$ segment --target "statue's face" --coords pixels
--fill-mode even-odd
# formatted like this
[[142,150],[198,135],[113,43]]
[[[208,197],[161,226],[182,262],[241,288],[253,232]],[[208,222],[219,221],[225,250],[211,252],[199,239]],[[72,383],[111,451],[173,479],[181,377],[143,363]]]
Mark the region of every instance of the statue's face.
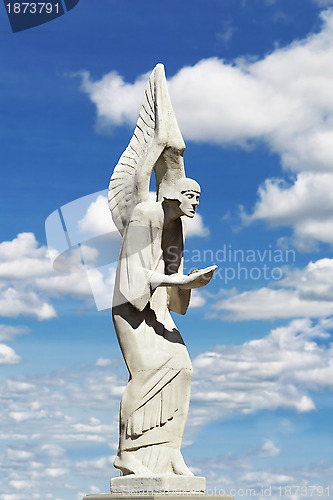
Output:
[[188,217],[193,218],[195,214],[196,209],[199,204],[200,192],[201,192],[200,185],[195,181],[191,179],[187,178],[183,178],[176,181],[170,194],[164,198],[166,202],[174,206],[177,206],[177,209],[179,209],[179,217],[184,215]]
[[199,184],[195,181],[191,179],[187,178],[183,178],[178,180],[175,184],[174,189],[174,199],[179,200],[179,207],[181,214],[191,218],[193,218],[195,214],[196,209],[199,204],[200,192],[200,188]]
[[180,202],[179,207],[183,215],[192,218],[194,217],[196,209],[199,204],[200,193],[196,191],[190,190],[186,190],[188,191],[183,191],[180,193],[178,198]]

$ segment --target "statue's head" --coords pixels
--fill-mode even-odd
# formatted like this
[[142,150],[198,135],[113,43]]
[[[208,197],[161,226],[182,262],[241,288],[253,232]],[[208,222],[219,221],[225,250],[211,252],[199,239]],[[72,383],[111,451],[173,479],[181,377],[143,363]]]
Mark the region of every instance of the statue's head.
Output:
[[168,202],[174,200],[179,202],[178,205],[182,215],[192,218],[194,217],[196,209],[199,204],[199,200],[201,191],[199,184],[194,180],[189,178],[184,178],[177,180],[173,187],[173,192],[170,197],[166,198]]

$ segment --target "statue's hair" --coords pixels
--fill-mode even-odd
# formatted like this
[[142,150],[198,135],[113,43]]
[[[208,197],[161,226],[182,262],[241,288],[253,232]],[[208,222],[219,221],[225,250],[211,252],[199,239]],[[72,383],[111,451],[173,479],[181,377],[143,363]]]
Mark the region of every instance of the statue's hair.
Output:
[[169,195],[170,196],[165,196],[165,199],[176,200],[178,200],[179,196],[179,194],[183,194],[190,191],[199,194],[201,193],[201,189],[199,184],[195,180],[188,178],[184,178],[177,180],[173,186],[172,190]]

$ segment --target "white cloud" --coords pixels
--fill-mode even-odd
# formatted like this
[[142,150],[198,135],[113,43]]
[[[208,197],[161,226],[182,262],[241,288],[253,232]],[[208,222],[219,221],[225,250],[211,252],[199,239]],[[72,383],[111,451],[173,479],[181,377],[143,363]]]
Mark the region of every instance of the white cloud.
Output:
[[[273,225],[290,225],[294,227],[295,239],[305,250],[307,240],[317,240],[333,244],[333,220],[331,207],[332,197],[328,187],[332,185],[333,151],[333,51],[333,10],[322,11],[322,28],[318,33],[314,33],[283,48],[278,48],[261,59],[238,59],[230,63],[214,58],[203,60],[191,67],[185,67],[168,80],[169,91],[181,130],[186,139],[212,142],[227,146],[237,144],[245,147],[265,142],[271,151],[278,154],[285,169],[293,171],[297,175],[295,183],[284,184],[271,179],[259,190],[259,200],[247,221],[264,220]],[[124,82],[121,76],[113,72],[94,82],[86,71],[82,80],[82,88],[96,105],[99,119],[103,124],[119,125],[125,123],[133,125],[136,121],[147,75],[142,75],[132,84]],[[330,0],[317,0],[320,5],[330,5]],[[328,205],[321,202],[327,200]]]
[[[112,360],[108,368],[97,366],[98,359],[95,364],[76,372],[65,372],[53,373],[48,376],[15,377],[0,388],[2,399],[2,429],[9,444],[2,458],[0,452],[0,479],[4,496],[24,488],[25,497],[37,491],[44,495],[52,490],[53,498],[65,499],[73,497],[73,491],[96,492],[105,492],[106,471],[111,469],[117,445],[119,402],[126,383],[126,377],[117,375],[115,369],[119,361]],[[203,353],[194,360],[195,375],[192,394],[191,411],[188,422],[189,428],[201,425],[212,419],[253,412],[259,409],[273,410],[277,408],[287,408],[293,411],[307,411],[314,408],[314,404],[308,393],[308,389],[315,390],[332,387],[332,375],[329,361],[332,357],[332,348],[321,346],[333,324],[327,320],[314,325],[307,321],[294,322],[288,327],[273,330],[267,337],[238,346],[220,346],[209,353]],[[247,478],[255,483],[256,471],[251,468],[253,458],[272,459],[278,455],[278,447],[268,438],[263,444],[243,457],[228,455],[219,459],[217,463],[206,463],[196,469],[208,474],[210,483],[215,487],[219,484],[232,488],[241,483],[245,474],[253,473]],[[101,453],[91,458],[77,460],[72,457],[73,445],[81,457],[88,456],[90,446]],[[234,477],[223,483],[220,472],[223,468],[228,469]],[[285,470],[274,470],[275,479],[289,475]],[[269,478],[269,470],[264,469],[262,477]],[[16,441],[20,431],[21,443]],[[39,412],[43,412],[43,418],[38,418]],[[217,476],[210,475],[212,470],[216,472]],[[105,447],[109,448],[110,453],[105,452]],[[16,420],[11,417],[14,411]]]
[[233,24],[232,23],[231,19],[228,19],[224,21],[223,20],[221,30],[217,33],[215,35],[216,40],[221,44],[227,46],[237,30]]
[[10,286],[5,287],[1,287],[0,310],[1,316],[16,317],[20,315],[33,316],[40,320],[44,320],[52,318],[56,316],[56,313],[53,306],[42,300],[35,292],[16,289]]
[[320,173],[304,172],[297,175],[295,182],[291,184],[281,179],[268,179],[258,190],[258,198],[252,214],[242,214],[243,223],[248,224],[255,221],[264,221],[273,226],[292,226],[294,230],[294,236],[292,242],[295,246],[302,247],[303,241],[318,241],[333,244],[333,173]]
[[41,450],[46,452],[49,456],[56,457],[61,457],[65,455],[65,450],[63,447],[53,444],[46,444],[41,446]]
[[[316,484],[320,492],[327,495],[332,486],[332,467],[329,463],[312,461],[310,466],[303,465],[298,467],[278,461],[273,463],[274,458],[263,455],[260,448],[248,449],[243,449],[236,451],[229,451],[214,457],[208,456],[190,460],[188,464],[196,474],[206,476],[208,494],[231,495],[236,499],[241,498],[256,498],[260,500],[278,500],[289,496],[292,500],[311,499],[316,489],[311,485]],[[297,485],[303,486],[301,495],[292,495],[288,489],[284,492],[284,487],[291,486],[292,494],[296,491]]]
[[267,439],[261,448],[261,452],[262,451],[264,455],[271,456],[276,456],[280,454],[281,452],[281,450],[277,447],[275,445],[273,441]]
[[293,269],[289,271],[285,279],[280,283],[284,286],[293,287],[298,290],[300,298],[306,300],[329,301],[333,302],[333,285],[332,281],[333,277],[333,259],[324,258],[314,262],[310,262],[304,269]]
[[139,77],[134,84],[127,84],[117,72],[113,71],[105,76],[99,81],[95,82],[91,81],[89,72],[81,72],[82,82],[82,91],[89,93],[91,100],[96,104],[98,115],[103,122],[105,120],[116,125],[120,125],[124,123],[133,123],[137,118],[140,108],[141,103],[140,101],[150,74],[145,74]]
[[97,236],[115,231],[118,236],[118,230],[113,222],[108,204],[107,197],[102,195],[99,195],[96,200],[91,203],[88,208],[86,213],[83,218],[78,221],[79,230],[83,233],[91,235]]
[[36,289],[40,292],[44,292],[47,297],[57,297],[69,295],[78,298],[88,298],[91,294],[91,289],[87,277],[84,272],[78,273],[74,273],[66,275],[60,274],[51,270],[50,276],[36,279],[35,282]]
[[[230,64],[215,58],[203,60],[191,67],[185,67],[167,81],[172,101],[182,132],[187,139],[215,142],[221,144],[236,143],[243,144],[253,140],[265,140],[272,150],[280,154],[285,165],[297,171],[305,169],[331,170],[333,125],[330,115],[333,110],[333,69],[331,63],[333,52],[333,12],[327,11],[322,14],[323,23],[322,30],[284,48],[277,49],[260,60],[239,59]],[[142,98],[147,75],[141,75],[133,84],[125,83],[120,75],[112,72],[98,81],[92,82],[88,72],[83,75],[82,88],[96,105],[99,117],[112,124],[135,123]]]
[[20,356],[17,355],[13,349],[8,346],[4,344],[0,344],[0,365],[3,364],[16,364],[20,362],[21,360]]
[[279,290],[266,287],[237,293],[234,289],[229,295],[224,294],[223,298],[219,300],[213,305],[213,309],[222,312],[222,318],[227,318],[233,320],[249,320],[286,318],[305,317],[325,317],[333,314],[333,260],[328,258],[309,263],[304,269],[295,269],[285,268],[286,277],[278,282]]
[[46,417],[46,415],[45,411],[41,410],[39,411],[13,411],[9,413],[9,416],[16,422],[20,423],[27,420],[34,420],[38,419],[38,420]]
[[[34,317],[41,321],[56,317],[56,312],[50,301],[51,297],[71,296],[75,298],[92,300],[92,291],[86,273],[60,274],[52,268],[47,247],[39,245],[33,233],[21,233],[11,241],[0,242],[0,256],[1,260],[0,271],[0,315],[10,317],[17,317],[21,315]],[[12,339],[19,334],[26,333],[27,330],[22,327],[11,327],[0,325],[0,339]],[[84,252],[89,255],[89,251]]]
[[194,289],[193,289],[191,293],[191,297],[190,306],[191,308],[195,308],[204,306],[206,304],[206,300],[203,296],[198,290]]
[[196,236],[205,237],[209,235],[209,229],[206,225],[205,227],[202,216],[198,213],[196,213],[193,219],[187,218],[186,219],[186,227],[187,225],[186,236],[189,237]]
[[[115,367],[119,365],[119,360],[111,360],[113,369],[101,369],[95,366],[86,367],[78,372],[67,372],[63,370],[49,375],[29,376],[10,378],[4,383],[0,383],[2,444],[0,454],[0,468],[1,498],[24,490],[23,500],[28,497],[32,498],[36,491],[40,493],[42,498],[65,499],[73,497],[73,490],[78,491],[82,489],[88,494],[91,485],[99,478],[99,491],[103,491],[105,472],[99,471],[98,478],[94,477],[95,470],[90,470],[79,467],[79,462],[71,454],[74,446],[75,450],[82,450],[82,457],[86,456],[89,445],[95,453],[96,446],[103,450],[112,448],[112,454],[117,447],[119,402],[126,383],[126,377],[115,373]],[[95,415],[102,416],[103,420],[98,419]]]
[[29,392],[35,389],[35,385],[24,381],[20,381],[12,380],[8,379],[6,383],[8,389],[13,393],[24,393]]
[[268,472],[260,470],[256,471],[246,472],[241,479],[250,486],[255,486],[260,484],[271,485],[281,485],[292,484],[294,477],[289,474],[281,474],[273,472],[274,471]]
[[15,489],[20,490],[25,490],[30,489],[32,488],[34,484],[32,481],[24,480],[12,480],[8,483]]
[[325,317],[333,313],[333,302],[329,299],[324,301],[306,300],[299,296],[298,291],[285,289],[280,289],[276,290],[265,287],[256,290],[243,292],[221,300],[213,308],[223,312],[223,318],[234,320],[269,320],[280,318],[309,317]]
[[113,361],[110,359],[102,358],[98,358],[95,364],[99,367],[106,367],[112,365]]
[[102,310],[106,309],[111,308],[113,295],[114,284],[115,282],[116,270],[115,263],[113,266],[107,265],[99,267],[101,268],[91,269],[87,269],[87,275],[91,289],[92,290],[96,306],[98,310]]
[[[322,320],[315,324],[308,320],[295,320],[287,326],[274,329],[264,338],[250,341],[238,346],[218,346],[211,351],[197,356],[193,362],[195,376],[192,388],[192,401],[190,425],[202,425],[208,421],[235,414],[245,414],[261,410],[273,410],[284,408],[299,412],[307,412],[315,409],[315,404],[309,394],[310,390],[333,389],[333,344],[326,346],[324,341],[329,339],[333,324],[333,320]],[[271,455],[278,453],[277,448],[267,441],[262,450]]]
[[23,326],[19,326],[15,327],[10,325],[0,324],[0,341],[9,341],[14,340],[16,336],[21,335],[27,334],[30,331],[28,327]]
[[115,456],[111,456],[109,457],[104,457],[92,460],[86,460],[79,462],[77,462],[76,466],[78,470],[79,470],[81,474],[89,473],[93,472],[94,476],[105,476],[105,471],[110,469],[113,467],[113,463]]
[[64,468],[54,467],[50,468],[46,468],[44,474],[52,478],[56,478],[62,476],[64,476],[67,472],[68,471]]
[[35,456],[31,452],[24,450],[18,449],[8,448],[6,452],[8,459],[11,460],[26,461],[31,459]]
[[50,261],[46,254],[46,247],[38,247],[38,243],[33,233],[21,233],[11,241],[5,241],[0,244],[0,257],[1,261],[0,268],[0,279],[4,280],[8,279],[13,280],[19,280],[33,278],[44,275],[50,272]]

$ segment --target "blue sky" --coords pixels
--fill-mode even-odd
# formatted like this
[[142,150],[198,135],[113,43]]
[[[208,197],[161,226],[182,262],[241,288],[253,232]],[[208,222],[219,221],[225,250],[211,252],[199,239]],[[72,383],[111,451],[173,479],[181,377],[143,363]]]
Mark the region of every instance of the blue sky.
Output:
[[[333,193],[333,2],[329,0],[231,0],[144,2],[101,0],[97,2],[81,0],[73,10],[43,26],[12,34],[4,8],[0,16],[1,60],[0,106],[1,222],[0,263],[0,405],[0,500],[50,499],[57,500],[81,499],[86,493],[108,493],[109,478],[118,475],[112,464],[117,445],[118,406],[127,377],[107,307],[112,288],[114,262],[93,239],[113,230],[103,197],[113,169],[132,136],[147,76],[158,61],[165,65],[171,99],[187,147],[184,155],[186,172],[203,186],[198,215],[190,226],[186,247],[186,271],[215,263],[219,266],[215,281],[195,294],[187,316],[174,318],[189,349],[195,370],[189,419],[184,437],[183,456],[196,474],[206,476],[208,489],[238,490],[255,489],[257,498],[264,498],[260,488],[272,488],[272,499],[287,495],[291,486],[294,499],[332,494],[333,320]],[[47,250],[51,240],[62,253],[61,230],[57,233],[60,207],[72,241],[84,244],[86,268],[67,274],[53,270],[54,249]],[[107,248],[114,253],[120,241],[112,240]]]

